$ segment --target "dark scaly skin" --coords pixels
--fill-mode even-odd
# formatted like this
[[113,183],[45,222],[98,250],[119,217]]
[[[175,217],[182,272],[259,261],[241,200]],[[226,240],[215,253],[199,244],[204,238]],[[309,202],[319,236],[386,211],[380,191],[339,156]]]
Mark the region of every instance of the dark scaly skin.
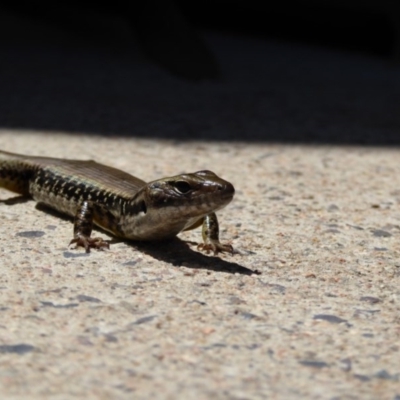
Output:
[[91,234],[93,223],[120,238],[136,240],[160,240],[172,237],[185,230],[193,229],[202,225],[204,243],[198,247],[207,252],[211,251],[215,254],[226,251],[233,252],[232,246],[220,243],[218,223],[215,212],[224,207],[232,200],[234,193],[233,185],[209,171],[201,171],[169,177],[147,183],[122,171],[91,161],[69,160],[19,155],[0,151],[0,186],[17,193],[27,196],[60,212],[74,217],[74,238],[70,242],[83,247],[89,252],[91,248],[103,249],[109,247],[108,243],[100,238],[92,238]]

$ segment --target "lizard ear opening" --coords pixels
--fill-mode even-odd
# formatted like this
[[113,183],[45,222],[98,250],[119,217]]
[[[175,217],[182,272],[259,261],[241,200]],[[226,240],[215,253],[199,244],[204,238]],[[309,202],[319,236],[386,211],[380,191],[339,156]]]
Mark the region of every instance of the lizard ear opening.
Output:
[[147,212],[147,207],[145,201],[141,201],[140,204],[140,211],[144,213],[145,215]]

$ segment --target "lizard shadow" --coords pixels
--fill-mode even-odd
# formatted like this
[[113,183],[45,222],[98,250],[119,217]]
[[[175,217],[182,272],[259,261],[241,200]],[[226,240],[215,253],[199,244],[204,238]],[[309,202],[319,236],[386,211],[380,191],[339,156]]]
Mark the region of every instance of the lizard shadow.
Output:
[[[117,238],[113,238],[109,241],[110,245],[117,243],[123,242],[143,253],[147,254],[155,259],[171,264],[178,267],[182,266],[194,269],[205,269],[216,272],[237,273],[244,275],[260,274],[259,270],[253,270],[231,261],[226,260],[217,256],[207,255],[193,250],[189,247],[189,243],[177,237],[168,240],[153,242],[149,242],[131,241]],[[35,207],[39,210],[47,213],[62,219],[72,221],[72,218],[56,211],[41,203],[37,203]],[[110,235],[110,233],[96,226],[94,229],[105,234]]]
[[[259,270],[252,270],[237,263],[215,256],[206,255],[193,250],[189,247],[189,243],[193,244],[193,242],[188,242],[177,237],[167,240],[155,242],[141,242],[123,241],[140,251],[160,261],[166,262],[178,267],[183,266],[187,268],[198,269],[205,269],[216,272],[237,273],[244,275],[260,274]],[[120,240],[115,239],[115,242]]]
[[0,203],[2,203],[9,206],[26,203],[27,202],[31,201],[31,198],[26,196],[20,195],[16,195],[16,196],[5,199],[0,199]]

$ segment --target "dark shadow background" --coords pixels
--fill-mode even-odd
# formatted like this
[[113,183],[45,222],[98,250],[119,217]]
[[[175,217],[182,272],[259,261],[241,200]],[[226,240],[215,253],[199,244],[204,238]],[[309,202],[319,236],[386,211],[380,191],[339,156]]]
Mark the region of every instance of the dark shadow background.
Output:
[[253,1],[205,1],[199,2],[150,0],[145,2],[126,5],[117,1],[104,7],[62,5],[52,8],[39,2],[25,6],[4,3],[0,7],[0,128],[59,131],[75,134],[85,133],[185,140],[231,140],[291,143],[400,145],[400,5],[392,1],[327,1],[323,3],[312,0],[282,1],[263,10]]

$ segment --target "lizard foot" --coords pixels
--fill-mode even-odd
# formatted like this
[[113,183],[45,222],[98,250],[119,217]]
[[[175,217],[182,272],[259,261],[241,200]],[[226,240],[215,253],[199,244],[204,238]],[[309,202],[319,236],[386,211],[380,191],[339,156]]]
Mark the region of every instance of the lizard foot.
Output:
[[205,251],[207,255],[211,251],[213,251],[214,255],[217,255],[220,251],[221,253],[225,252],[228,252],[232,254],[233,254],[234,250],[232,246],[229,244],[223,244],[218,241],[214,241],[216,242],[198,244],[197,248],[200,249],[198,250]]
[[94,248],[98,250],[102,250],[106,248],[109,249],[109,243],[103,239],[99,237],[94,238],[83,236],[85,235],[77,235],[74,239],[73,238],[69,244],[70,247],[73,243],[77,243],[76,244],[75,248],[81,247],[85,247],[86,253],[90,253],[90,248]]

